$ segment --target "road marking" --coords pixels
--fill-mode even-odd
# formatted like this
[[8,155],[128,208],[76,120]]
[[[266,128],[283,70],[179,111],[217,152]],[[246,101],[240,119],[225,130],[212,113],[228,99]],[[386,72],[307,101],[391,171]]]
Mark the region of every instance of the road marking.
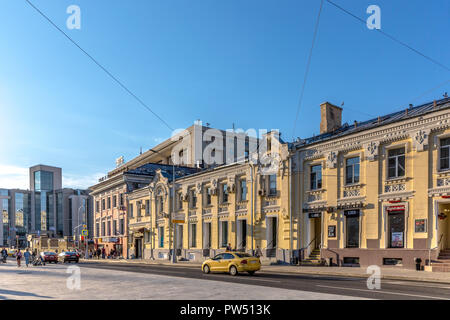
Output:
[[434,299],[445,300],[450,300],[449,298],[438,297],[421,295],[409,294],[405,293],[401,293],[386,291],[375,290],[359,289],[354,288],[338,287],[319,285],[316,286],[321,287],[328,288],[341,289],[350,290],[367,292],[388,294],[399,295],[417,297]]
[[397,281],[382,281],[383,285],[384,283],[389,284],[393,284],[409,286],[425,287],[430,288],[446,289],[450,289],[450,286],[436,286],[436,285],[432,283],[426,284],[410,284],[409,282]]
[[[249,280],[251,279],[257,281],[274,282],[279,283],[282,281],[276,280],[271,280],[265,279],[253,278],[247,277],[243,278],[232,278],[231,276],[213,275],[213,277],[217,278],[228,279],[235,279],[244,280],[248,279]],[[212,276],[211,278],[209,278],[213,280]],[[206,275],[205,275],[203,276],[208,276]]]

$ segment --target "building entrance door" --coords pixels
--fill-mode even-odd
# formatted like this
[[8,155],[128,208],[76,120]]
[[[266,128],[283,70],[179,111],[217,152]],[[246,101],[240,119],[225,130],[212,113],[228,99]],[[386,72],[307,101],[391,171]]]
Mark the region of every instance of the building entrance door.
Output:
[[389,239],[389,248],[404,248],[404,243],[405,237],[404,233],[405,229],[405,217],[404,210],[399,211],[391,211],[388,213]]
[[136,250],[135,255],[136,253],[136,259],[141,259],[142,257],[142,238],[140,238],[135,240],[135,246]]
[[450,247],[450,221],[449,223],[450,217],[450,203],[441,203],[440,205],[439,203],[438,220],[438,231],[437,235],[438,235],[437,241],[441,240],[440,241],[439,245],[439,249],[449,249]]
[[245,251],[246,247],[247,233],[247,219],[237,220],[237,249],[240,250]]

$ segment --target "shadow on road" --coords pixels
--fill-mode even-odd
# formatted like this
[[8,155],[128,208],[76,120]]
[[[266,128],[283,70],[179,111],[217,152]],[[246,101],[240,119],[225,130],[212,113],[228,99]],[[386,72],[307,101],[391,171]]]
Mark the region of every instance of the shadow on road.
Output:
[[[36,294],[27,292],[11,290],[0,289],[0,294],[5,294],[19,296],[25,296],[41,298],[49,298],[47,299],[53,298],[48,296],[43,296]],[[0,299],[5,298],[5,299],[7,298],[0,295]]]

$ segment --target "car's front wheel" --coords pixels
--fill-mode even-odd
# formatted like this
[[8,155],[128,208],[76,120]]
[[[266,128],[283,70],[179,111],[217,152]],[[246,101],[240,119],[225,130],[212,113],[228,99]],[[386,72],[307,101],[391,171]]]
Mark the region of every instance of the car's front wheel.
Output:
[[229,272],[232,276],[236,276],[238,273],[238,271],[236,267],[235,266],[231,266],[229,270]]
[[203,268],[203,272],[206,274],[209,274],[210,272],[210,267],[207,265],[206,264]]

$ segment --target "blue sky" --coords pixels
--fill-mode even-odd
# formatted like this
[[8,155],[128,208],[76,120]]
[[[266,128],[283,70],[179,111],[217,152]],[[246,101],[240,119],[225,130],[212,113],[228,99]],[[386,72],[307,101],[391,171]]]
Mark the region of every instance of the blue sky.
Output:
[[[233,122],[238,129],[279,129],[284,140],[291,140],[300,92],[320,1],[275,0],[143,0],[121,1],[93,0],[31,0],[61,28],[114,74],[174,128],[188,127],[197,119],[221,129],[231,129]],[[141,146],[145,151],[170,136],[172,132],[132,98],[46,21],[23,0],[0,0],[0,151],[0,187],[28,187],[26,167],[40,163],[62,167],[65,187],[87,187],[115,166],[115,159],[123,154],[127,161],[138,155]],[[442,97],[443,92],[450,91],[449,83],[413,101],[418,95],[450,79],[449,72],[372,30],[325,2],[295,136],[308,137],[318,133],[320,118],[319,105],[326,100],[339,105],[344,101],[343,123],[366,119]],[[422,1],[401,1],[383,0],[367,1],[333,0],[338,4],[366,20],[366,8],[373,3],[381,8],[381,29],[446,65],[450,65],[450,2],[446,0]],[[81,8],[81,30],[66,29],[67,7],[74,4]]]

